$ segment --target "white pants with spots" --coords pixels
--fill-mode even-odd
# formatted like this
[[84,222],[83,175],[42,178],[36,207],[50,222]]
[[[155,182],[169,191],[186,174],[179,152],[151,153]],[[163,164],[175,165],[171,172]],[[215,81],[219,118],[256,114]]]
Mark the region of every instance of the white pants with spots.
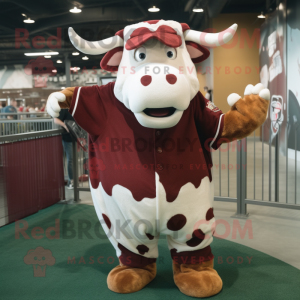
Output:
[[97,189],[91,188],[92,195],[96,211],[104,230],[115,249],[122,263],[136,267],[148,264],[155,261],[159,254],[157,245],[159,234],[163,234],[167,236],[168,247],[174,260],[179,260],[178,263],[197,263],[201,261],[213,259],[209,246],[213,240],[212,235],[215,228],[215,220],[213,214],[213,184],[208,177],[204,177],[198,189],[192,183],[188,183],[181,188],[178,197],[172,202],[167,202],[165,189],[159,180],[159,176],[156,173],[156,198],[145,198],[138,202],[133,197],[131,192],[127,189],[119,185],[114,186],[110,197],[104,190],[101,183]]

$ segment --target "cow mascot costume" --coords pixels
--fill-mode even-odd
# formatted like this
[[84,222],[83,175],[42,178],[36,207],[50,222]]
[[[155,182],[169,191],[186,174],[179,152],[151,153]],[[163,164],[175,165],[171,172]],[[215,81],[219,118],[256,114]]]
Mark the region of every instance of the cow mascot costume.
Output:
[[230,41],[238,28],[235,24],[223,32],[211,34],[191,30],[188,25],[172,21],[161,20],[144,22],[128,26],[110,38],[101,41],[89,42],[78,36],[73,29],[69,27],[69,36],[76,49],[88,55],[106,54],[100,63],[103,70],[117,71],[116,81],[100,86],[69,87],[62,91],[53,93],[48,97],[47,110],[52,117],[57,117],[61,108],[67,108],[81,127],[89,133],[89,162],[91,193],[96,211],[102,225],[119,258],[119,265],[109,272],[107,280],[108,288],[117,293],[131,293],[139,291],[156,277],[156,260],[158,256],[158,239],[160,234],[166,235],[173,264],[174,281],[181,292],[192,297],[208,297],[219,293],[222,288],[222,281],[214,267],[214,258],[210,246],[215,227],[213,208],[214,190],[211,170],[212,166],[211,149],[216,149],[223,143],[246,137],[265,122],[271,93],[260,84],[247,86],[243,98],[236,94],[231,94],[227,99],[231,109],[224,114],[201,94],[194,64],[204,60],[210,55],[206,47],[220,46]]

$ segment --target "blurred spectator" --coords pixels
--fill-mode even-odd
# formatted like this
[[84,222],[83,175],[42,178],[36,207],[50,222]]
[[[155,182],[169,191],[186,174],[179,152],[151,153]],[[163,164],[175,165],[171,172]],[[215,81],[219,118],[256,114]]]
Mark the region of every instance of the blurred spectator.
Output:
[[[15,99],[11,99],[10,101],[10,105],[3,108],[2,108],[1,112],[4,113],[17,113],[17,101]],[[17,115],[7,115],[6,118],[9,119],[15,119],[15,120],[17,119]]]
[[31,114],[30,113],[30,118],[36,118],[36,115],[34,113],[36,112],[34,108],[33,107],[29,107],[29,111]]
[[68,179],[67,189],[72,189],[74,188],[73,181],[73,155],[72,142],[72,138],[66,125],[64,122],[66,120],[71,120],[75,122],[74,118],[71,115],[68,111],[68,109],[61,109],[60,113],[58,117],[59,118],[54,118],[54,123],[61,126],[66,129],[66,133],[62,134],[62,141],[65,154],[66,154],[67,159]]
[[212,97],[212,90],[209,90],[207,86],[204,87],[205,94],[205,98],[211,101],[212,102],[213,102]]
[[[0,113],[3,113],[3,111],[6,105],[6,103],[2,103],[2,108],[0,109]],[[0,118],[7,118],[4,116],[0,116]]]
[[40,111],[43,112],[45,111],[46,104],[44,103],[43,103],[41,108]]

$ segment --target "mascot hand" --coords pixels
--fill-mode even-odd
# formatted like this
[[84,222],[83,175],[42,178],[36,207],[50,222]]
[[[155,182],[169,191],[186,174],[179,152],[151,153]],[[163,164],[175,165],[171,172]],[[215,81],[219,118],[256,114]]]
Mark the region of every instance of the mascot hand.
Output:
[[246,87],[244,94],[244,98],[235,93],[229,95],[227,99],[228,104],[231,106],[231,110],[225,114],[225,119],[223,132],[222,137],[226,138],[230,141],[237,139],[242,139],[249,135],[259,127],[263,124],[266,119],[269,106],[270,95],[270,91],[264,87],[261,83],[254,86],[250,84]]
[[50,115],[54,118],[59,116],[59,113],[61,109],[59,102],[63,102],[66,100],[66,96],[62,93],[60,92],[55,92],[49,95],[47,103],[46,108],[46,109],[49,115]]
[[254,86],[250,84],[246,87],[244,94],[244,99],[240,98],[242,97],[235,93],[230,94],[227,99],[228,104],[233,108],[238,106],[250,106],[259,101],[262,99],[269,101],[270,99],[270,91],[264,87],[261,83],[258,83],[258,84]]

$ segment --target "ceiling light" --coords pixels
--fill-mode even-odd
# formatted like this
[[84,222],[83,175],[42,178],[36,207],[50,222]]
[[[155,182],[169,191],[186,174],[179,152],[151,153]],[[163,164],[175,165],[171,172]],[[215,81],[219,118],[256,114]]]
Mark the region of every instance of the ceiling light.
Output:
[[198,12],[202,12],[205,11],[201,8],[193,8],[193,12],[200,13]]
[[22,13],[22,16],[27,17],[26,14]]
[[35,21],[29,18],[26,19],[22,21],[25,23],[35,23]]
[[87,60],[90,59],[86,56],[82,57],[83,60]]
[[80,13],[81,11],[81,9],[79,9],[76,7],[72,8],[74,9],[70,9],[70,12],[73,13]]
[[79,68],[81,67],[71,67],[70,70],[75,71],[75,72],[81,69]]
[[60,60],[55,61],[58,63],[62,63],[62,61]]
[[38,56],[53,55],[57,55],[60,53],[56,52],[35,52],[31,53],[24,53],[25,56]]
[[256,17],[261,18],[265,18],[265,16],[262,11],[261,14]]
[[77,56],[81,53],[78,52],[73,52],[72,55]]
[[61,89],[65,89],[65,87],[61,87]]
[[155,6],[153,6],[153,7],[148,9],[149,12],[157,12],[161,10]]
[[47,58],[51,58],[51,55],[46,55],[43,57]]

